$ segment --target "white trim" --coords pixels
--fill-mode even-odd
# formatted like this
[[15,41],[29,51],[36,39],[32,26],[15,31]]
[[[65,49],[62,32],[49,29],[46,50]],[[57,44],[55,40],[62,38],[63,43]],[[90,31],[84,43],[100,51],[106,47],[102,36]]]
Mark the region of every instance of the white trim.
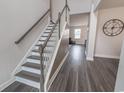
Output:
[[67,23],[65,21],[65,24],[63,28],[60,40],[59,40],[54,53],[53,56],[53,58],[52,58],[50,66],[47,74],[46,77],[44,85],[45,87],[44,88],[46,89],[44,89],[46,93],[47,89],[47,84],[49,80],[49,79],[52,69],[56,56],[61,42],[64,31]]
[[30,53],[33,48],[37,43],[41,37],[41,36],[49,25],[49,21],[48,23],[41,33],[36,40],[29,49],[28,51],[19,63],[14,70],[13,69],[12,76],[13,76],[21,70],[21,67],[22,65],[25,61],[27,57]]
[[95,58],[96,57],[108,58],[119,59],[120,59],[120,56],[116,56],[108,55],[99,54],[95,54]]
[[53,82],[61,69],[64,63],[68,56],[69,52],[68,52],[64,58],[61,62],[61,63],[51,78],[49,82],[48,90],[49,90]]
[[94,61],[94,58],[88,57],[86,57],[86,60],[89,61]]
[[12,78],[6,82],[0,85],[0,91],[4,90],[6,88],[15,81],[15,78],[14,77]]

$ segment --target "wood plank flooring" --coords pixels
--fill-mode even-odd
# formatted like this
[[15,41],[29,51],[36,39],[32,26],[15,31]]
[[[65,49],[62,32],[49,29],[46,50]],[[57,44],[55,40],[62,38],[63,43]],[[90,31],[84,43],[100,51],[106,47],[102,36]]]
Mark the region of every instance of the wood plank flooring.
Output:
[[31,87],[27,85],[23,84],[19,82],[15,82],[8,87],[1,92],[38,92],[40,91],[36,88]]
[[66,60],[66,61],[56,78],[51,87],[49,90],[51,92],[112,92],[114,91],[115,83],[118,67],[119,60],[114,59],[96,58],[95,58],[94,62],[87,62],[86,59],[84,52],[85,49],[84,46],[78,45],[73,45],[71,49],[67,59]]

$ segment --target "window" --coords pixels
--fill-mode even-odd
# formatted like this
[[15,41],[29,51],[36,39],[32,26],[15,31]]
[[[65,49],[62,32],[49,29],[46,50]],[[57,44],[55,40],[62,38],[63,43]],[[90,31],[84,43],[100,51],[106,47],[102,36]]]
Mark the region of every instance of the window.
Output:
[[75,39],[80,39],[81,37],[81,29],[75,29],[74,33]]

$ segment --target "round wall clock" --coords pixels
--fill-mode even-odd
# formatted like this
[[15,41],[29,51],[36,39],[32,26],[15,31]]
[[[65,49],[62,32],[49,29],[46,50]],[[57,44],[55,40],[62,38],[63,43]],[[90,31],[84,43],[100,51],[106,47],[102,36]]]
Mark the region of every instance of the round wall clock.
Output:
[[124,29],[124,25],[123,21],[122,21],[118,19],[112,19],[108,21],[104,24],[103,29],[104,34],[108,36],[116,36],[120,34]]

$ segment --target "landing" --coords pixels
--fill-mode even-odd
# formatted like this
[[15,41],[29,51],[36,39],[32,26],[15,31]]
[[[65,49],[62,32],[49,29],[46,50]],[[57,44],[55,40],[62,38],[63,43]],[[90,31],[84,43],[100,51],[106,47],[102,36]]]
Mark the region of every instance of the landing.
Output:
[[87,91],[95,92],[100,91],[98,92],[106,91],[104,92],[110,91],[114,91],[114,89],[116,77],[118,66],[118,60],[112,59],[99,58],[95,58],[95,61],[93,62],[87,62],[85,57],[84,50],[85,52],[85,47],[80,45],[74,45],[73,47],[72,45],[70,52],[66,61],[61,70],[57,76],[57,77],[53,83],[50,89],[51,92],[64,92],[64,91],[68,92],[72,91],[71,92],[89,92]]

